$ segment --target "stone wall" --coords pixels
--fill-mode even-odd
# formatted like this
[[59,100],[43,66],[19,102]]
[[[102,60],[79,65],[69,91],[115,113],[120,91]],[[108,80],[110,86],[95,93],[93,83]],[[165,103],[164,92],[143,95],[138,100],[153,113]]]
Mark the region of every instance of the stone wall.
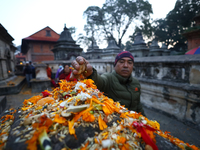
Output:
[[140,58],[135,59],[135,65],[134,76],[139,79],[142,89],[141,99],[142,103],[146,105],[163,111],[183,121],[187,121],[191,122],[196,125],[200,128],[200,94],[200,55],[180,55],[178,56],[168,56]]

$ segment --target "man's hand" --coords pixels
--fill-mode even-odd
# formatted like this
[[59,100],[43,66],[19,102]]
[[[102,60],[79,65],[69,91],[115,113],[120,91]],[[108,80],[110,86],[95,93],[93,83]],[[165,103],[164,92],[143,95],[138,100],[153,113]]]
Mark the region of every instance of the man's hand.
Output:
[[83,74],[86,78],[90,76],[93,72],[93,71],[92,67],[86,59],[81,56],[79,56],[75,59],[77,60],[75,60],[71,63],[73,68],[75,69],[72,71],[71,77],[70,75],[70,80],[73,80],[75,77],[77,80],[78,76],[78,75]]

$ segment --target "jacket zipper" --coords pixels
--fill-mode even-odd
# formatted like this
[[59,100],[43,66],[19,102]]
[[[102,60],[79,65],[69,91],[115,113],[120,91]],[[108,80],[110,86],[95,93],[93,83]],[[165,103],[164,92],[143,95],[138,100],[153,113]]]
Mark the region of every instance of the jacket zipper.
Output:
[[129,89],[129,84],[126,84],[127,91],[131,94],[131,101],[130,105],[128,109],[130,110],[130,109],[132,105],[132,100],[133,96],[131,91]]

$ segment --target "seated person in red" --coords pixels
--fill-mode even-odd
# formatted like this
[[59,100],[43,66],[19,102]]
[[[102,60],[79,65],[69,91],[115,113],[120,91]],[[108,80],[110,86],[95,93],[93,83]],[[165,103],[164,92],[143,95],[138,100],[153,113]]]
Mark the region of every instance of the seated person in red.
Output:
[[49,65],[48,63],[46,68],[47,76],[51,79],[52,70],[51,69],[49,66]]
[[70,69],[68,64],[66,64],[65,63],[64,68],[60,73],[59,78],[59,80],[63,79],[67,79],[65,80],[70,81],[70,77],[72,70]]

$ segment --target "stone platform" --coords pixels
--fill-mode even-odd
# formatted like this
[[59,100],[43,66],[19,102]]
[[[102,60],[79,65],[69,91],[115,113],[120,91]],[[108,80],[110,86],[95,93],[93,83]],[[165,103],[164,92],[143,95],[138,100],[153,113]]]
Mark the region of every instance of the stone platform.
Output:
[[41,92],[45,90],[50,90],[51,88],[51,80],[47,78],[43,79],[32,79],[31,82],[32,93],[36,93]]
[[15,94],[20,92],[26,81],[25,77],[23,76],[14,76],[6,80],[0,82],[0,96],[3,95]]
[[0,114],[4,111],[6,107],[7,101],[5,96],[0,96]]

